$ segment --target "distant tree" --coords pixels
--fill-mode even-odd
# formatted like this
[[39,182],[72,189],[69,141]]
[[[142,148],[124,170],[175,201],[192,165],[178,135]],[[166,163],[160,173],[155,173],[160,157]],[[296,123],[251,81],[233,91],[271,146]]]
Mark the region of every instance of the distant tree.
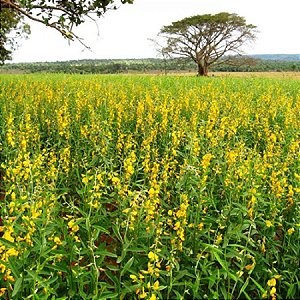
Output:
[[165,41],[162,52],[170,56],[191,58],[198,65],[198,75],[203,76],[208,76],[208,69],[212,64],[225,63],[225,55],[241,54],[240,48],[244,43],[255,40],[255,32],[256,26],[251,24],[247,24],[244,18],[234,14],[223,12],[215,15],[208,14],[189,17],[173,23],[168,26],[164,26],[161,30],[158,36]]
[[[85,46],[81,38],[74,33],[74,26],[77,26],[85,22],[87,17],[95,21],[94,16],[99,17],[103,15],[108,10],[117,9],[118,4],[133,3],[134,0],[87,0],[83,1],[75,0],[70,1],[62,0],[0,0],[0,17],[1,25],[0,30],[1,38],[0,43],[1,61],[9,59],[13,48],[10,50],[8,44],[14,43],[14,39],[9,36],[10,32],[19,26],[20,22],[29,19],[36,22],[41,23],[48,27],[55,29],[64,37],[70,40],[76,39]],[[20,34],[25,33],[22,30]],[[25,29],[29,29],[28,25]]]

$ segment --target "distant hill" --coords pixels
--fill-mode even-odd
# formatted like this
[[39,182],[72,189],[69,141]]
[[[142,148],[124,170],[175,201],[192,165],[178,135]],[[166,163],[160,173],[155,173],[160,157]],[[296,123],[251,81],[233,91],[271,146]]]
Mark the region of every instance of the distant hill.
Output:
[[[96,73],[106,74],[135,72],[139,73],[156,72],[164,73],[171,72],[196,72],[196,65],[192,60],[184,59],[171,59],[149,58],[143,59],[91,59],[49,62],[23,63],[8,63],[0,67],[0,73],[37,73],[41,72],[56,73],[79,73],[84,74],[91,73],[98,74]],[[300,71],[300,54],[254,54],[243,57],[237,57],[235,62],[227,63],[217,66],[212,66],[210,71],[235,72],[240,71],[244,72],[289,71]]]
[[268,60],[287,61],[300,61],[300,54],[255,54],[251,55],[248,56],[250,56],[257,59]]

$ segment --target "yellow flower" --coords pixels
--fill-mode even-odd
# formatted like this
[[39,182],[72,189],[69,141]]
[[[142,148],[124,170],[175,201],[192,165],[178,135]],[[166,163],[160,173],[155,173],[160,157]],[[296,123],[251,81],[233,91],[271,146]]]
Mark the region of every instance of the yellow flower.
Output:
[[153,198],[156,194],[156,192],[154,188],[152,187],[151,187],[148,192],[150,198]]
[[254,267],[254,265],[253,264],[249,264],[245,266],[245,269],[248,270],[248,271],[253,269]]
[[8,231],[5,231],[2,237],[2,238],[7,240],[13,243],[14,241],[14,239],[11,235],[12,231],[13,233],[12,227],[8,227],[7,230]]
[[73,231],[71,232],[77,232],[79,230],[79,226],[77,224],[76,225],[74,220],[70,220],[68,223],[68,227]]
[[148,299],[151,300],[156,300],[157,298],[155,294],[152,294],[150,298]]
[[156,290],[160,289],[159,288],[159,281],[158,280],[156,281],[155,282],[153,286],[153,289]]
[[0,297],[4,295],[7,289],[5,288],[0,288]]
[[142,293],[138,296],[143,299],[147,297],[147,293],[145,291],[143,286],[142,291]]
[[272,227],[273,225],[271,221],[267,220],[266,219],[265,223],[268,228]]
[[244,273],[241,269],[239,272],[238,270],[236,274],[239,276],[237,277],[241,277]]
[[293,234],[295,230],[293,227],[291,229],[290,227],[287,231],[289,235]]
[[171,270],[171,266],[169,265],[167,265],[165,269],[166,269],[167,273],[168,272]]
[[131,274],[130,277],[134,283],[135,282],[137,281],[137,276],[133,274]]
[[54,237],[54,242],[58,245],[62,245],[62,243],[59,237]]
[[118,185],[120,183],[120,179],[117,177],[112,177],[112,179],[111,179],[113,184],[116,185]]
[[15,201],[16,199],[16,195],[14,191],[13,193],[12,191],[11,196],[12,201]]
[[216,239],[216,243],[217,245],[221,243],[222,241],[222,234],[218,234],[217,238]]
[[204,223],[199,223],[198,225],[198,229],[201,230],[204,228]]
[[274,287],[272,287],[270,291],[270,295],[273,296],[276,294],[276,288]]
[[181,224],[180,221],[177,221],[175,224],[174,228],[172,229],[177,230],[179,229]]
[[80,242],[80,238],[79,240],[78,236],[74,235],[76,236],[74,236],[75,242]]
[[82,182],[85,184],[87,184],[89,180],[88,177],[83,177]]
[[8,250],[7,249],[6,255],[9,257],[14,256],[18,256],[19,252],[13,248],[12,248]]
[[151,251],[148,253],[148,257],[151,261],[155,261],[158,260],[158,255]]
[[277,286],[276,285],[276,279],[274,278],[270,278],[272,279],[268,280],[267,285],[271,287]]

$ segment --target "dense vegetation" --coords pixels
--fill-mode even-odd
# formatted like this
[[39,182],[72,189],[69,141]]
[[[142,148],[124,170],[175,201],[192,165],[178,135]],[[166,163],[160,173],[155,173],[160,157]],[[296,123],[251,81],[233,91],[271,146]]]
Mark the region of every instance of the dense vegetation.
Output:
[[[26,63],[8,64],[0,67],[0,72],[14,72],[37,73],[43,72],[66,73],[90,73],[94,74],[99,73],[121,73],[136,72],[140,73],[155,72],[161,72],[161,73],[177,71],[196,73],[197,69],[194,63],[190,60],[176,59],[167,59],[169,60],[149,58],[150,59],[113,59],[91,60],[80,60],[74,61],[52,62]],[[271,56],[272,59],[261,59],[255,55],[250,61],[246,60],[244,62],[238,61],[232,64],[225,64],[214,67],[211,67],[211,71],[223,71],[232,72],[241,71],[245,72],[266,71],[300,71],[300,59],[297,60],[297,55],[291,56],[292,60],[288,60],[283,57]]]
[[0,158],[1,174],[0,237],[0,298],[5,299],[220,299],[297,299],[300,294],[299,248],[300,230],[300,81],[291,79],[203,78],[178,76],[68,75],[0,75]]

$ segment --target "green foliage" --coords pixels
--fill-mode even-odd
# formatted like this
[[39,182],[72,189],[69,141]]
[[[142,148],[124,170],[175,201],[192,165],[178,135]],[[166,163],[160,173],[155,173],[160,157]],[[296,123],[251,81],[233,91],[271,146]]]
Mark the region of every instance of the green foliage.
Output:
[[5,6],[1,1],[0,20],[0,64],[3,64],[7,60],[11,59],[11,54],[18,46],[18,42],[22,37],[26,37],[30,32],[28,25],[23,22],[23,17],[18,12],[13,10],[9,6]]

